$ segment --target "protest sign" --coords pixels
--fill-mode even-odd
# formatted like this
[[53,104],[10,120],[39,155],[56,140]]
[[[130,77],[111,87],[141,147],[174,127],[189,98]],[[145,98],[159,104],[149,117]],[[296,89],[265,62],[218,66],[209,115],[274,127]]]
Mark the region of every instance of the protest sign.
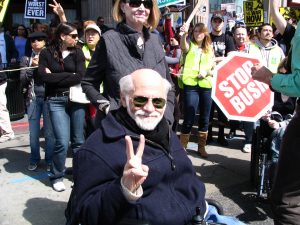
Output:
[[46,0],[26,0],[25,7],[25,11],[24,18],[37,19],[46,19]]
[[262,0],[255,0],[253,1],[244,1],[243,5],[244,15],[244,21],[248,28],[249,27],[257,27],[263,24],[264,20],[264,17],[263,4]]
[[9,0],[0,0],[0,22],[2,25],[4,18],[9,2]]

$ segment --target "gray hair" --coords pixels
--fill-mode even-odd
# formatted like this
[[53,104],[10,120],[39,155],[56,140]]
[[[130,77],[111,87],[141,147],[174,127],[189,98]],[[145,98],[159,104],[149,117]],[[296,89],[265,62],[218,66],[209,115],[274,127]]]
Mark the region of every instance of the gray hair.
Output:
[[[132,94],[130,93],[134,92],[134,85],[133,80],[131,74],[130,74],[123,77],[119,80],[120,93],[126,96]],[[172,86],[169,81],[164,78],[161,77],[165,90],[165,91],[166,98],[168,93],[171,90]]]

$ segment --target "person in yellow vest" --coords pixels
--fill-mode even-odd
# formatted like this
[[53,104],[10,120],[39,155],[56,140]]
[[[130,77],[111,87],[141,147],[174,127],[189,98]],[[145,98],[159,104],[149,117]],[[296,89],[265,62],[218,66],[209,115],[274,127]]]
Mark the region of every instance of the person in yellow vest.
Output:
[[[101,31],[99,27],[92,21],[85,21],[89,24],[85,27],[84,32],[84,44],[82,48],[85,58],[85,65],[87,68],[89,64],[93,54],[96,48],[96,46],[99,41],[101,37]],[[88,104],[88,108],[86,118],[87,118],[86,123],[85,132],[85,136],[88,137],[96,128],[95,122],[96,110],[95,106],[92,104]],[[103,90],[102,84],[100,87],[100,91],[102,94]]]
[[181,48],[184,54],[186,55],[181,79],[183,84],[184,94],[184,119],[181,132],[180,139],[182,145],[186,150],[189,139],[191,130],[194,123],[195,116],[198,108],[200,113],[198,127],[198,151],[201,157],[207,158],[208,154],[205,150],[211,105],[212,101],[211,95],[212,81],[212,70],[214,66],[214,53],[211,44],[211,39],[207,28],[203,23],[199,23],[194,26],[192,33],[191,41],[187,41],[187,36],[189,27],[186,23],[179,29],[184,33],[181,38]]
[[100,39],[101,35],[101,31],[99,27],[95,24],[89,24],[85,29],[84,36],[85,40],[85,44],[83,45],[82,49],[84,53],[86,61],[85,60],[86,67],[87,67],[96,48],[96,46]]

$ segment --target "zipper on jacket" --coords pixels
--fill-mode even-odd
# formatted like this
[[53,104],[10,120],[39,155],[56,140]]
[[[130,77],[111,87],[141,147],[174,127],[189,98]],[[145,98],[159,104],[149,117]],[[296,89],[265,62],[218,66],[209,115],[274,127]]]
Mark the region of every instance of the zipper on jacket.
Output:
[[[168,151],[160,145],[152,141],[145,138],[145,142],[146,142],[158,148],[160,148],[170,161],[171,165],[171,170],[174,171],[176,167],[175,162],[173,157],[170,153],[169,151]],[[139,137],[130,135],[131,138],[140,140],[140,138]]]

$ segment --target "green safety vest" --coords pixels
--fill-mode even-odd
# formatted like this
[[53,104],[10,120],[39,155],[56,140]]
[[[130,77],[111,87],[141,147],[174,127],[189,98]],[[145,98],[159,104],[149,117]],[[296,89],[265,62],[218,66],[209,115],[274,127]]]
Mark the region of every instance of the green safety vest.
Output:
[[190,42],[190,46],[189,50],[186,55],[184,65],[183,71],[181,79],[184,85],[194,86],[198,85],[203,88],[212,88],[212,76],[207,76],[203,79],[199,79],[197,76],[199,75],[200,71],[204,71],[208,73],[210,73],[214,65],[214,54],[212,50],[206,53],[203,52],[201,48],[200,48],[192,42]]
[[269,50],[264,50],[266,51],[269,51],[268,57],[267,59],[263,59],[262,51],[257,44],[250,44],[249,50],[249,54],[258,58],[272,73],[277,73],[278,66],[279,64],[282,60],[282,52],[279,46],[277,47],[272,48]]
[[[91,58],[91,55],[89,49],[87,45],[84,45],[82,48],[82,50],[84,54],[85,58]],[[90,61],[86,60],[85,59],[85,63],[86,69],[88,66]]]
[[[89,49],[87,45],[85,44],[82,48],[82,50],[84,54],[85,58],[91,58],[90,50]],[[103,93],[103,84],[102,82],[99,89],[100,93]],[[87,68],[90,62],[91,61],[85,60],[85,64],[86,68]]]

